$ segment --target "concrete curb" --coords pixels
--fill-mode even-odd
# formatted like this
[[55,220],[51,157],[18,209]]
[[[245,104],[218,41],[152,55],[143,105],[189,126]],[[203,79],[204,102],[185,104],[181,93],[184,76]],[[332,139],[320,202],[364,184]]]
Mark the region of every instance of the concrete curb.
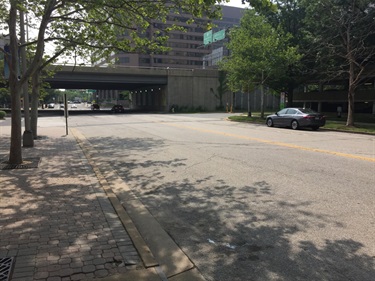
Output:
[[204,281],[204,278],[185,254],[140,201],[133,193],[129,187],[113,169],[104,163],[100,163],[100,159],[95,159],[95,152],[88,140],[76,128],[71,128],[70,130],[83,151],[90,164],[93,168],[99,181],[107,195],[140,255],[146,269],[144,270],[135,270],[120,276],[116,275],[102,280],[108,281],[117,280],[150,280],[197,281]]

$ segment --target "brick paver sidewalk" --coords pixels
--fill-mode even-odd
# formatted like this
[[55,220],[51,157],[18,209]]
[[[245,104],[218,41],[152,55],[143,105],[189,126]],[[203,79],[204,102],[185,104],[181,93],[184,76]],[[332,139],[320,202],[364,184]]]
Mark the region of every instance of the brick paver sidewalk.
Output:
[[[15,258],[12,280],[16,281],[39,280],[78,280],[99,278],[143,267],[132,242],[100,185],[92,169],[72,135],[63,136],[64,130],[51,127],[40,128],[39,135],[43,137],[35,142],[34,148],[23,148],[23,159],[40,157],[39,168],[0,170],[0,258],[9,257]],[[0,124],[0,161],[7,160],[9,151],[9,130],[4,124]]]

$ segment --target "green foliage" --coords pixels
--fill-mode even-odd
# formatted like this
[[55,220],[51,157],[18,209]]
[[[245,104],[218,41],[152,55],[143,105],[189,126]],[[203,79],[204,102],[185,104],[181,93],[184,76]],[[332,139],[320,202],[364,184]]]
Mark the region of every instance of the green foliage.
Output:
[[277,5],[273,2],[277,2],[278,1],[262,0],[244,0],[241,2],[245,2],[249,3],[252,8],[259,13],[263,15],[271,15],[277,13]]
[[320,73],[322,73],[327,80],[339,77],[349,78],[349,74],[350,64],[353,63],[355,75],[363,71],[369,62],[374,62],[375,58],[375,7],[372,0],[363,0],[359,1],[353,0],[327,0],[315,2],[313,1],[302,0],[302,4],[306,10],[306,33],[311,44],[314,49],[314,58]]
[[126,91],[120,91],[119,94],[119,100],[127,100],[131,101],[132,100],[132,96],[130,91],[128,90],[124,90]]
[[207,111],[204,107],[200,106],[196,107],[180,106],[179,106],[175,104],[170,107],[170,112],[175,113],[194,113],[207,112]]
[[9,104],[11,99],[10,98],[10,94],[8,89],[4,88],[0,88],[0,107],[2,107],[4,103],[5,104]]
[[[214,5],[223,1],[219,0],[166,0],[144,1],[114,0],[83,0],[67,1],[45,0],[27,0],[23,1],[14,0],[0,2],[0,30],[8,30],[10,50],[9,54],[0,49],[10,62],[9,88],[12,96],[12,116],[11,147],[9,162],[13,164],[22,164],[20,94],[23,85],[33,77],[33,97],[38,94],[39,78],[39,72],[48,65],[60,57],[65,56],[66,60],[76,62],[78,58],[93,62],[105,60],[114,52],[121,52],[144,51],[150,53],[159,50],[163,51],[167,34],[162,34],[157,31],[151,34],[151,40],[144,35],[147,31],[152,33],[154,29],[147,30],[154,23],[166,23],[168,16],[171,12],[178,14],[190,14],[186,21],[190,23],[196,18],[204,16],[208,19],[220,16],[220,7]],[[27,12],[28,18],[27,24],[30,35],[28,42],[20,44],[19,31],[20,31],[19,22],[20,11]],[[30,53],[27,69],[23,71],[20,79],[17,70],[19,64],[19,50],[27,46]],[[47,45],[52,54],[46,54]],[[36,113],[35,105],[31,111]]]
[[42,99],[41,97],[41,100],[45,103],[55,102],[55,103],[59,102],[63,102],[64,96],[65,94],[66,96],[68,101],[73,101],[76,99],[74,98],[79,98],[83,101],[91,101],[92,97],[92,94],[87,92],[86,90],[75,90],[71,89],[63,91],[56,89],[46,89],[45,93]]
[[355,91],[365,77],[365,71],[374,69],[375,55],[375,6],[372,0],[324,0],[316,2],[302,0],[302,3],[306,10],[306,17],[305,21],[307,26],[306,30],[315,52],[315,63],[319,66],[321,75],[323,73],[322,81],[327,81],[333,79],[341,79],[347,81],[348,89],[348,109],[347,126],[354,126],[354,115]]
[[[26,43],[29,54],[29,68],[28,75],[33,73],[36,69],[53,62],[58,58],[67,62],[85,61],[94,63],[108,58],[115,52],[140,52],[153,53],[167,50],[166,44],[170,31],[188,28],[175,25],[165,25],[172,12],[176,14],[183,14],[189,24],[196,22],[197,17],[217,18],[221,17],[221,11],[215,0],[172,0],[167,3],[163,0],[149,1],[103,0],[88,1],[84,0],[70,1],[49,1],[36,0],[20,2],[16,1],[6,4],[0,4],[0,30],[11,30],[9,24],[15,22],[10,20],[10,7],[27,12],[28,18],[29,41]],[[47,43],[49,54],[45,52]],[[144,34],[152,32],[149,37]],[[157,22],[157,27],[153,26]]]
[[[168,16],[171,12],[188,14],[186,21],[190,23],[195,22],[195,18],[200,17],[216,18],[220,17],[220,7],[213,7],[215,0],[171,0],[167,5],[164,0],[148,1],[104,0],[88,1],[84,0],[70,1],[40,1],[25,1],[16,8],[26,10],[30,19],[30,24],[40,22],[39,26],[30,26],[30,30],[34,30],[43,32],[42,36],[33,38],[28,43],[28,47],[36,52],[41,41],[51,44],[55,54],[61,54],[67,58],[85,58],[90,61],[97,61],[109,56],[114,51],[138,52],[142,51],[150,53],[163,50],[170,31],[181,28],[176,26],[166,26],[160,29],[154,27],[150,39],[144,36],[144,33],[152,31],[148,28],[155,23],[166,23]],[[0,10],[5,12],[0,13],[2,28],[8,28],[7,23],[8,12],[6,14],[6,5],[1,5]]]
[[227,44],[232,54],[224,62],[221,67],[228,72],[228,79],[230,88],[234,91],[246,88],[252,88],[265,82],[269,83],[286,75],[289,66],[298,62],[300,58],[296,48],[289,44],[290,36],[279,29],[273,27],[264,16],[258,15],[254,10],[247,10],[241,21],[240,27],[233,29],[230,33],[230,42]]
[[298,63],[288,65],[288,68],[284,75],[270,81],[268,85],[279,92],[286,91],[288,92],[288,101],[289,105],[292,105],[293,99],[293,90],[315,75],[318,71],[315,70],[315,64],[311,54],[312,51],[310,47],[311,43],[307,39],[304,29],[305,22],[304,21],[306,13],[304,8],[301,4],[301,0],[247,0],[244,2],[249,2],[257,13],[264,16],[267,20],[274,28],[284,30],[282,31],[290,36],[289,44],[295,48],[301,56]]
[[6,115],[6,112],[2,111],[0,111],[0,119],[4,119]]

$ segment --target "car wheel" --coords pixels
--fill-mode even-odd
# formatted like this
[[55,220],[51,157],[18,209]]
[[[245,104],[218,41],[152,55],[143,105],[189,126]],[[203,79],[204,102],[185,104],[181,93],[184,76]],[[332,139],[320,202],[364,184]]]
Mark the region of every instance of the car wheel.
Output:
[[293,120],[291,124],[291,128],[294,130],[297,130],[299,128],[299,124],[297,120]]
[[315,131],[319,129],[319,126],[313,126],[312,129],[313,130]]
[[273,127],[273,120],[270,118],[268,118],[266,122],[267,126],[269,127]]

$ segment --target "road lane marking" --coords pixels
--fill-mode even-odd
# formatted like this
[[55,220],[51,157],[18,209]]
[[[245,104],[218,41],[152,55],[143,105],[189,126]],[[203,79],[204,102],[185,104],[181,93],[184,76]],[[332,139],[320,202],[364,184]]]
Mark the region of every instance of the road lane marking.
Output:
[[235,138],[240,139],[250,140],[273,145],[301,150],[321,153],[333,155],[348,158],[356,159],[371,162],[375,162],[375,157],[367,157],[350,154],[333,151],[307,147],[291,144],[280,142],[273,141],[257,138],[249,137],[241,135],[234,134],[211,130],[203,129],[198,128],[184,125],[169,123],[159,122],[170,126],[180,128],[184,128],[202,132],[231,137]]

